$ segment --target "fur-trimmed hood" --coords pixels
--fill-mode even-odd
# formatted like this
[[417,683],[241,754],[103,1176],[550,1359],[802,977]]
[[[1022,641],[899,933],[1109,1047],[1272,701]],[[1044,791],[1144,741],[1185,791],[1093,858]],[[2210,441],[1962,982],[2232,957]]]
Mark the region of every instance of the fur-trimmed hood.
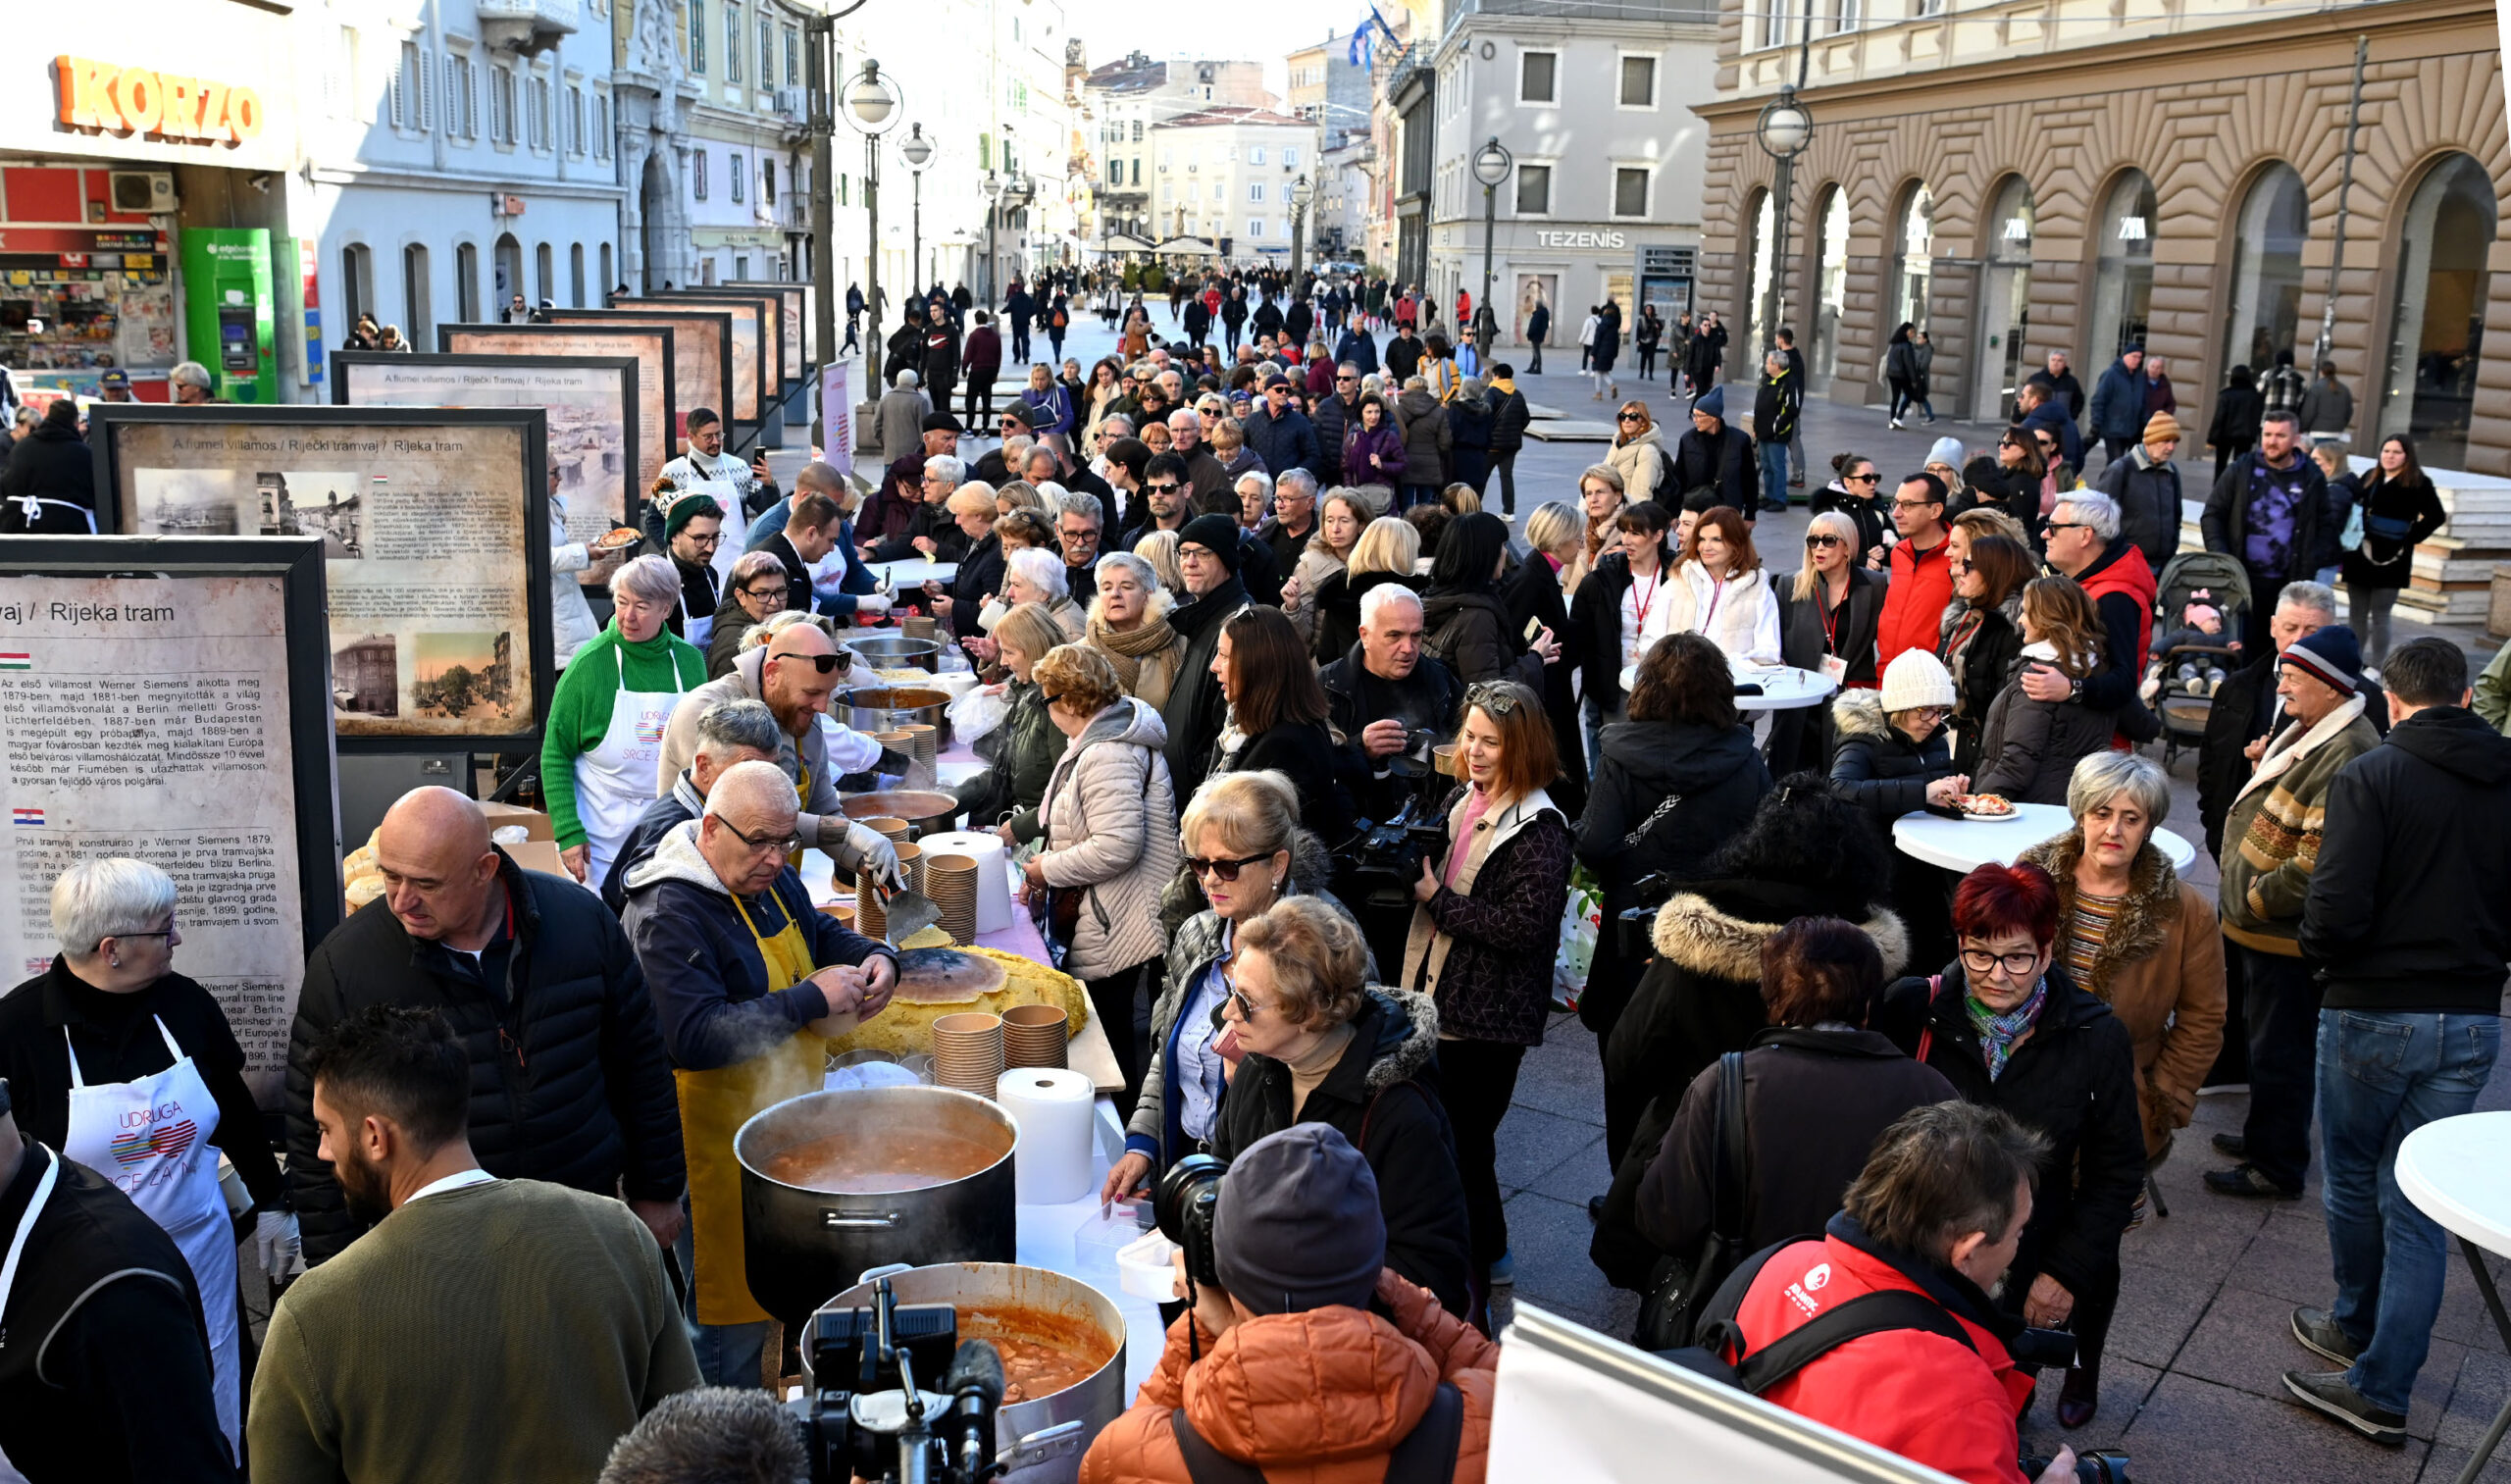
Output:
[[1844,690],[1833,702],[1832,713],[1835,726],[1841,735],[1881,739],[1889,735],[1889,724],[1878,690]]
[[[1697,892],[1677,892],[1659,910],[1652,929],[1652,944],[1658,955],[1686,972],[1746,984],[1758,983],[1762,975],[1761,954],[1765,943],[1799,912],[1772,921],[1737,915]],[[1906,926],[1894,912],[1878,905],[1870,907],[1857,926],[1875,944],[1886,980],[1901,974],[1909,962],[1910,943]],[[1728,901],[1741,905],[1732,895]]]
[[[2182,909],[2182,896],[2175,868],[2149,839],[2130,866],[2128,890],[2109,923],[2089,973],[2077,976],[2086,990],[2107,1003],[2114,979],[2121,968],[2146,958],[2163,947]],[[2025,849],[2018,860],[2038,865],[2049,872],[2059,890],[2059,919],[2063,924],[2074,912],[2076,888],[2075,873],[2084,851],[2084,836],[2080,827]]]
[[1430,996],[1391,986],[1369,985],[1366,994],[1377,1002],[1381,1011],[1379,1029],[1364,1086],[1372,1097],[1397,1083],[1419,1075],[1427,1066],[1438,1043],[1439,1013]]

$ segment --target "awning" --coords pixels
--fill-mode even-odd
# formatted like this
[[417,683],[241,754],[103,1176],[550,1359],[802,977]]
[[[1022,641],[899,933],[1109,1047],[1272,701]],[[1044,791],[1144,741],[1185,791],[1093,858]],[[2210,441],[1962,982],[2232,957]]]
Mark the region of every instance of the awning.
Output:
[[1100,245],[1105,250],[1111,252],[1144,253],[1155,251],[1153,244],[1139,237],[1126,233],[1111,233],[1102,239]]
[[1175,237],[1158,244],[1153,250],[1163,255],[1203,257],[1220,257],[1218,249],[1206,240],[1193,237]]

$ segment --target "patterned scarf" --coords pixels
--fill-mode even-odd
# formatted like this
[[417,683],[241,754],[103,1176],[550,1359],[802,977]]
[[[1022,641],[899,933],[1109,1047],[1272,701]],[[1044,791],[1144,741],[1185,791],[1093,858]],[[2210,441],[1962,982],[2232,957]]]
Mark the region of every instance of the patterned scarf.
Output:
[[1972,1024],[1978,1035],[1991,1083],[2000,1077],[2018,1041],[2031,1028],[2045,1002],[2047,992],[2045,977],[2036,982],[2030,995],[2024,1002],[2012,1011],[2001,1015],[1990,1010],[1973,996],[1966,995],[1965,1006]]

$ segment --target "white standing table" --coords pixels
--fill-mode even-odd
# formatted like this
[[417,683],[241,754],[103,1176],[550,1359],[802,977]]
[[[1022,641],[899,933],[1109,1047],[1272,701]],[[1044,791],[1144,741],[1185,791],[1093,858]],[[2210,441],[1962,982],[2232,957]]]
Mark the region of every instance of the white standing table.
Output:
[[[1903,816],[1892,825],[1895,847],[1921,861],[1962,874],[1985,863],[2011,864],[2027,848],[2073,830],[2075,821],[2064,806],[2018,803],[2015,817],[1990,820],[1953,819],[1919,810]],[[2185,872],[2195,863],[2196,849],[2187,840],[2165,828],[2152,831],[2151,841],[2178,872]]]
[[[2511,1112],[2477,1112],[2435,1120],[2413,1131],[2400,1143],[2393,1169],[2399,1190],[2420,1211],[2457,1238],[2478,1288],[2506,1346],[2511,1346],[2511,1320],[2484,1260],[2484,1253],[2511,1254]],[[2507,1399],[2458,1477],[2458,1484],[2475,1484],[2511,1424],[2511,1397]]]
[[[1761,712],[1795,709],[1820,704],[1835,692],[1837,684],[1818,672],[1783,666],[1764,669],[1735,664],[1732,671],[1737,684],[1757,684],[1763,689],[1760,694],[1736,694],[1734,704],[1740,712]],[[1618,677],[1625,696],[1636,685],[1638,665],[1623,667]]]
[[877,581],[886,580],[893,591],[903,591],[917,588],[928,580],[948,584],[955,576],[958,564],[953,562],[940,562],[919,558],[911,558],[888,562],[865,564]]

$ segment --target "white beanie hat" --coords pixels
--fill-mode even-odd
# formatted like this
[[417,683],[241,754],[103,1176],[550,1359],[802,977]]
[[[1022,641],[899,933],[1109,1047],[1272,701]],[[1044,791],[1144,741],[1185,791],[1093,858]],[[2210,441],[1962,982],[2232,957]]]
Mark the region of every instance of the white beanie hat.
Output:
[[1956,702],[1956,689],[1948,670],[1934,654],[1922,648],[1912,648],[1897,656],[1884,671],[1881,689],[1881,703],[1886,714],[1927,706],[1953,706]]

